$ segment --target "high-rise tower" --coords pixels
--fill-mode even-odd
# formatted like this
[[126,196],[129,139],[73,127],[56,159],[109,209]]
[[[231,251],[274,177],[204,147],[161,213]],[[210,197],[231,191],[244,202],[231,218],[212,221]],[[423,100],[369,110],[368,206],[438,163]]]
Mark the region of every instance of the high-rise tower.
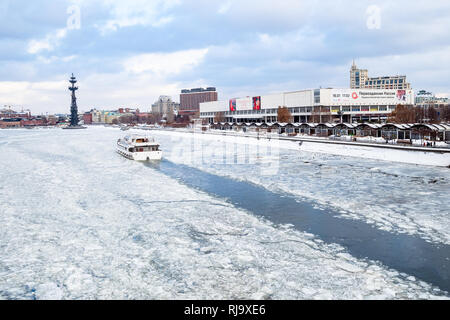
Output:
[[358,89],[365,88],[365,84],[368,78],[368,70],[366,69],[358,69],[356,65],[354,60],[353,59],[353,64],[350,71],[350,88],[354,89]]
[[350,89],[392,89],[411,90],[411,85],[407,82],[406,76],[402,75],[377,77],[373,78],[368,76],[368,69],[359,69],[356,65],[354,60],[350,72]]

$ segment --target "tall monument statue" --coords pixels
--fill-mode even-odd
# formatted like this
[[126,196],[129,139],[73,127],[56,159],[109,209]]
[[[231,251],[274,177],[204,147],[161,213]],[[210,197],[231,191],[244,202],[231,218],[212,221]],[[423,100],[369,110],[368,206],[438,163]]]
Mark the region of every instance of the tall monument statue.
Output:
[[69,87],[69,89],[72,93],[71,112],[70,122],[70,126],[78,126],[79,121],[78,116],[78,110],[76,101],[76,97],[75,93],[77,89],[79,88],[74,86],[77,81],[72,72],[72,75],[69,81],[71,83],[71,87]]
[[71,85],[68,89],[72,92],[71,99],[71,108],[70,125],[65,128],[66,129],[85,129],[86,127],[79,126],[78,110],[75,93],[77,89],[79,88],[74,85],[78,82],[72,72],[72,75],[69,81]]

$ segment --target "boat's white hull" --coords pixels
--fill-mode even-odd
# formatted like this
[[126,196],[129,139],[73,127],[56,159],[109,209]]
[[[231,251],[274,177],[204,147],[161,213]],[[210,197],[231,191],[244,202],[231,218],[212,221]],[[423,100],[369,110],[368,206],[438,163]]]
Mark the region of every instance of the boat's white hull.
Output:
[[138,161],[142,161],[161,160],[162,158],[162,151],[158,151],[140,152],[129,152],[124,150],[120,148],[117,148],[117,152],[126,158],[132,160]]

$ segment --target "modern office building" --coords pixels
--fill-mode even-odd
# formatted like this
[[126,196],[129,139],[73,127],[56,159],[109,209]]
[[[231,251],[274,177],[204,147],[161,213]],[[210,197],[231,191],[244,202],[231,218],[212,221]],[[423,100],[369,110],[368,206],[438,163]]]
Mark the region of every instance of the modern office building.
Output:
[[446,104],[450,103],[448,98],[440,97],[436,97],[433,93],[425,91],[426,90],[420,90],[417,94],[415,98],[415,103],[416,105],[437,104]]
[[160,96],[158,100],[152,105],[152,113],[155,114],[166,115],[170,113],[175,113],[179,110],[180,104],[173,102],[171,97],[169,96]]
[[366,89],[329,89],[313,89],[251,97],[221,101],[206,102],[200,104],[200,117],[211,123],[215,122],[219,115],[227,122],[277,122],[278,107],[283,106],[288,108],[295,122],[313,122],[317,123],[328,122],[382,121],[386,121],[388,116],[399,104],[414,105],[414,92],[410,90],[388,90]]
[[182,90],[180,96],[180,107],[179,114],[183,116],[190,116],[194,115],[199,112],[200,103],[209,102],[218,100],[218,94],[215,87],[209,87],[205,89],[203,88],[196,88],[188,90],[186,89]]
[[350,89],[377,89],[410,90],[412,86],[407,81],[405,76],[387,76],[371,78],[368,75],[368,69],[358,69],[354,61],[350,71]]
[[353,64],[350,71],[350,88],[355,89],[357,89],[364,88],[365,84],[368,79],[368,70],[366,69],[358,69],[354,61],[353,60]]

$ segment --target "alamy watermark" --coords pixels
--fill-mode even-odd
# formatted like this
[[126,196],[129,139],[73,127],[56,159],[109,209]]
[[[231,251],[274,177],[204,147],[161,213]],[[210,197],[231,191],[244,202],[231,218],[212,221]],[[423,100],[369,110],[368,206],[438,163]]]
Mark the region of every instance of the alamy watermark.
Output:
[[280,165],[280,141],[277,136],[272,137],[264,135],[259,136],[257,135],[253,138],[245,138],[233,135],[223,135],[203,134],[200,132],[195,132],[190,138],[182,137],[171,137],[174,144],[169,156],[170,160],[174,162],[197,167],[213,167],[219,170],[238,165],[249,166],[258,170],[254,173],[264,176],[270,176],[278,174]]
[[70,30],[76,30],[81,29],[81,9],[79,5],[75,3],[73,4],[67,8],[67,13],[69,16],[67,20],[67,29]]
[[372,5],[367,8],[366,13],[367,16],[366,25],[368,29],[373,30],[381,29],[381,8],[376,5]]
[[[67,9],[68,16],[66,26],[68,30],[77,30],[81,29],[81,8],[77,0],[72,0],[73,2]],[[366,27],[370,30],[377,30],[381,29],[381,21],[382,23],[381,14],[382,11],[379,5],[370,5],[366,10],[366,17],[367,15],[366,23]],[[0,2],[0,16],[5,15],[9,5],[9,1],[5,0]]]

